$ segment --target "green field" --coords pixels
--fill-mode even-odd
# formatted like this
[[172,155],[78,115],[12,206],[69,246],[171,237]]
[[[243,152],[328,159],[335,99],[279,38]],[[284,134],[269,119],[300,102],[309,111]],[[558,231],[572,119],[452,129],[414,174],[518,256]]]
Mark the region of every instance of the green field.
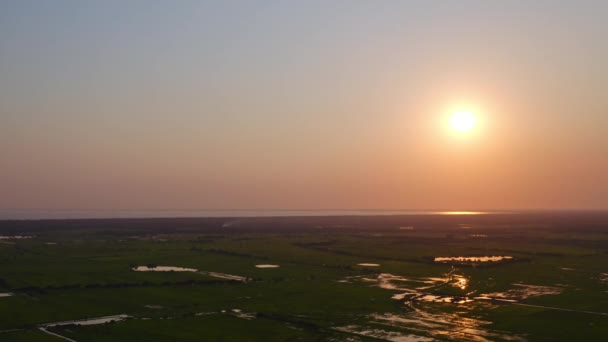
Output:
[[[222,219],[81,220],[67,221],[0,221],[0,293],[13,295],[0,297],[0,341],[9,341],[93,341],[325,341],[545,341],[604,340],[608,334],[608,214],[556,214],[545,213],[520,215],[353,217]],[[504,262],[436,263],[435,256],[512,256]],[[49,326],[45,324],[126,314],[128,319],[101,324]],[[135,272],[133,266],[184,266],[204,272]],[[243,277],[246,281],[226,279],[206,271]],[[279,268],[255,268],[261,264],[279,265]],[[380,266],[359,266],[361,262]],[[29,236],[18,240],[15,235]]]

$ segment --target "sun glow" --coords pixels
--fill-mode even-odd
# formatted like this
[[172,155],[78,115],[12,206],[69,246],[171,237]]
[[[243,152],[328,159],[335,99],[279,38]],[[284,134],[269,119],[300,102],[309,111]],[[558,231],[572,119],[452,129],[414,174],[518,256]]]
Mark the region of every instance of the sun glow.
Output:
[[471,130],[475,127],[476,121],[475,115],[471,111],[465,110],[454,111],[451,115],[450,122],[453,129],[460,132],[466,132]]

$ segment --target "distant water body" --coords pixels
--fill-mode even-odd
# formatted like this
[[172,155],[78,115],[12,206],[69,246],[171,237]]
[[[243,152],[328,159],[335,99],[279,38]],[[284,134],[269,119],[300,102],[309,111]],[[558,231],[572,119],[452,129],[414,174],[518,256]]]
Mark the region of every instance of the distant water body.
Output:
[[123,218],[192,218],[215,217],[284,217],[307,216],[353,216],[396,215],[473,215],[496,214],[508,214],[511,212],[483,211],[421,211],[399,210],[146,210],[130,211],[100,210],[4,210],[0,209],[0,220],[28,220],[51,219],[100,219]]

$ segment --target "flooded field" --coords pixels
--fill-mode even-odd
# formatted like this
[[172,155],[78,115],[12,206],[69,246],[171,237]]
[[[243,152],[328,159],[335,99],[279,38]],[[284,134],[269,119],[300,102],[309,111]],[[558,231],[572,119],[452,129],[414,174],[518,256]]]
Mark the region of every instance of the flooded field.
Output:
[[333,329],[340,331],[349,333],[354,335],[358,335],[364,337],[368,337],[376,339],[385,341],[404,342],[426,342],[430,341],[427,337],[419,336],[411,334],[407,334],[386,330],[379,328],[373,328],[365,327],[354,325],[348,325],[346,326],[336,327]]
[[[426,311],[419,308],[414,308],[411,312],[403,315],[389,314],[374,314],[370,316],[370,322],[423,335],[419,336],[408,334],[403,335],[406,341],[414,336],[419,339],[411,341],[450,341],[450,340],[475,342],[480,341],[486,342],[493,341],[526,341],[525,337],[502,331],[494,330],[490,328],[492,322],[473,318],[469,318],[456,314],[447,314],[430,310]],[[401,341],[394,338],[393,341]]]
[[[398,314],[394,313],[372,314],[367,324],[351,325],[335,328],[343,331],[347,331],[358,335],[372,337],[389,341],[427,341],[431,340],[484,341],[526,341],[526,337],[488,328],[493,322],[470,317],[468,313],[472,310],[495,308],[499,305],[517,304],[531,297],[560,294],[564,288],[523,284],[511,284],[512,288],[504,292],[480,294],[476,291],[466,292],[471,280],[467,277],[456,273],[456,268],[435,277],[408,277],[387,273],[380,273],[373,276],[348,277],[340,282],[347,284],[364,284],[390,290],[389,298],[404,302],[406,312]],[[446,295],[446,286],[464,291],[459,295]],[[444,313],[442,307],[436,305],[448,305],[449,311],[453,308],[463,308],[450,314]],[[387,330],[386,327],[397,328],[408,333]]]
[[[524,337],[488,328],[493,322],[468,317],[468,309],[491,306],[495,305],[485,302],[486,298],[467,296],[465,292],[461,296],[438,294],[445,285],[465,290],[468,282],[467,278],[452,271],[437,277],[407,277],[385,273],[379,274],[375,277],[351,277],[346,279],[345,283],[355,284],[362,283],[388,290],[393,293],[390,298],[404,303],[404,313],[375,313],[370,315],[367,324],[353,325],[336,328],[343,331],[347,331],[359,335],[372,337],[389,341],[425,341],[446,340],[471,341],[526,341]],[[441,304],[467,309],[448,314],[442,312]]]

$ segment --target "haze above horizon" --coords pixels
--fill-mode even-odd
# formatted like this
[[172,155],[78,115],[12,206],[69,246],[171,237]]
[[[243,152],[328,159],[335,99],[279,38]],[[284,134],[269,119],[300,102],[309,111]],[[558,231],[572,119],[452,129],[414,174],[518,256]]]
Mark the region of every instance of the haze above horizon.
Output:
[[263,210],[311,208],[326,210],[409,208],[414,211],[432,208],[490,210],[563,209],[608,209],[608,97],[604,94],[608,81],[608,2],[596,1],[522,3],[478,1],[368,1],[241,1],[219,2],[181,1],[2,1],[0,9],[0,210],[85,211],[89,209],[114,211],[207,208],[211,211],[256,208]]

